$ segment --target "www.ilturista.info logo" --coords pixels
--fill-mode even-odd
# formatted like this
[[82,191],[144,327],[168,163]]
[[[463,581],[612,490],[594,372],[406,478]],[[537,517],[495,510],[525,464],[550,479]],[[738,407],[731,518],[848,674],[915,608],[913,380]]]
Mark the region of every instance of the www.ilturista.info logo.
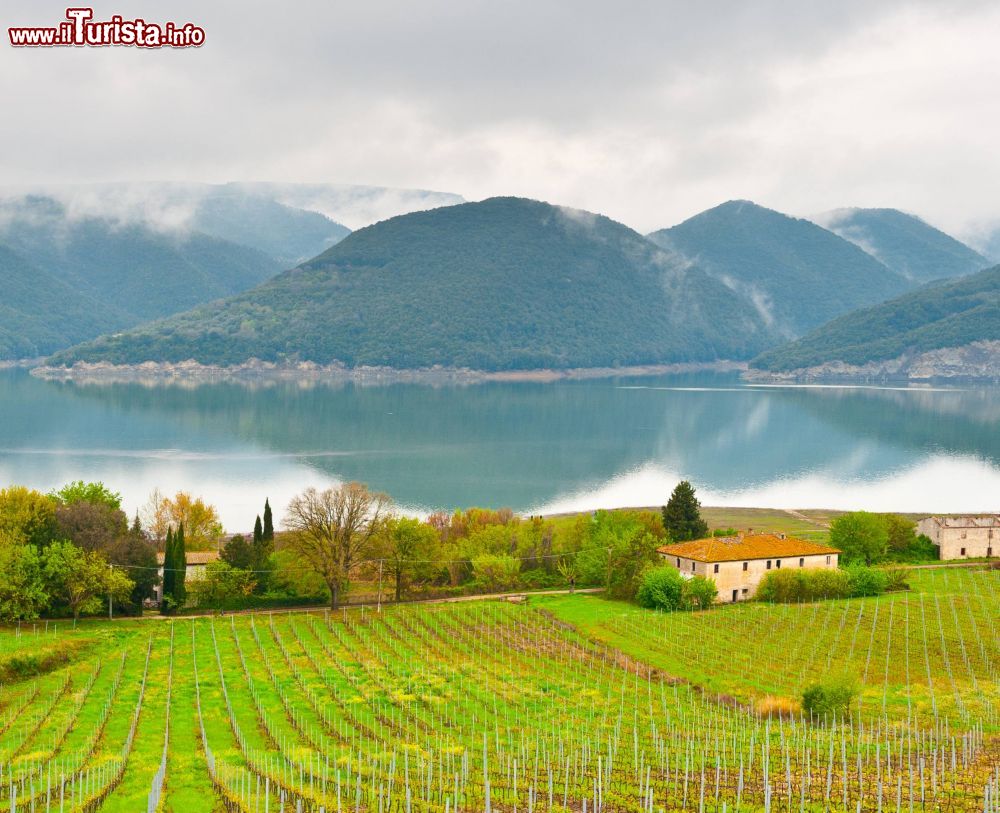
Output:
[[152,23],[139,18],[127,20],[116,14],[106,21],[94,21],[92,7],[66,8],[66,19],[54,26],[42,27],[9,27],[8,32],[11,45],[18,47],[95,46],[131,46],[149,48],[170,47],[174,48],[195,47],[203,45],[205,41],[205,29],[191,23],[182,24],[173,22]]

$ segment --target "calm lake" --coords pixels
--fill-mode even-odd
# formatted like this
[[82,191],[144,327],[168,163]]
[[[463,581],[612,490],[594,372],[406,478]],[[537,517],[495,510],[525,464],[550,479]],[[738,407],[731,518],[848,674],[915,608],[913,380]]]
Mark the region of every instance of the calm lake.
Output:
[[1000,509],[1000,389],[971,387],[745,387],[736,376],[697,376],[583,381],[551,384],[501,383],[438,387],[410,384],[380,386],[275,384],[249,388],[235,384],[147,387],[137,384],[77,385],[36,380],[23,371],[0,371],[0,483],[23,483],[46,491],[72,479],[102,480],[123,494],[129,512],[144,503],[151,490],[190,490],[216,504],[228,529],[247,530],[268,496],[279,519],[289,498],[306,487],[356,478],[390,494],[401,505],[414,510],[484,505],[543,513],[600,507],[661,504],[678,479],[691,479],[705,505],[849,508],[912,511],[979,511]]

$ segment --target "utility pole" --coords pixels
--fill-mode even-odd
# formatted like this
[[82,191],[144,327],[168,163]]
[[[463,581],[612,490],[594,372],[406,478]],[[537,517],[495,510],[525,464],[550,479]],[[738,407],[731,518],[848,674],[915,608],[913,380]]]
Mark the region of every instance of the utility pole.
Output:
[[382,584],[383,560],[379,559],[379,578],[378,597],[377,602],[378,608],[377,610],[380,615],[381,609]]

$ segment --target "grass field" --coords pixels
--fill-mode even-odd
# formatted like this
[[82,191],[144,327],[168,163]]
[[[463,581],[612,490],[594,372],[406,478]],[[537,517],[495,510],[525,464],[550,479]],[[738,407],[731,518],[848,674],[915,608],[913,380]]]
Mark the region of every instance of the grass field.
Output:
[[[657,614],[594,596],[535,597],[523,604],[489,601],[346,612],[88,623],[0,631],[0,656],[10,669],[26,667],[13,659],[39,652],[40,675],[6,680],[0,690],[0,810],[41,811],[331,811],[735,811],[997,811],[1000,724],[997,670],[1000,659],[1000,571],[942,569],[914,572],[911,593],[786,607],[749,603],[690,614]],[[760,713],[767,697],[792,701],[807,683],[830,672],[849,672],[863,687],[851,719],[821,723]]]

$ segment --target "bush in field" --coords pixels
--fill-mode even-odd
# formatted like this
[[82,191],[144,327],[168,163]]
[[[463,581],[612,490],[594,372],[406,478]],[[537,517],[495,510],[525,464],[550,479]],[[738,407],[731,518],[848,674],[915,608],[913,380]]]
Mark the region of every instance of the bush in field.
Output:
[[827,720],[837,718],[843,719],[849,715],[851,704],[858,694],[858,689],[856,683],[848,677],[832,677],[820,683],[813,684],[804,689],[802,697],[802,710],[815,720]]
[[683,581],[682,588],[682,604],[684,608],[693,610],[698,609],[702,610],[707,609],[714,603],[718,595],[718,591],[715,582],[705,577],[697,575]]
[[886,560],[890,535],[883,516],[863,511],[844,513],[832,521],[830,532],[830,544],[842,551],[841,560],[845,564],[856,563],[869,565]]
[[636,596],[638,603],[645,608],[673,611],[682,607],[684,580],[680,573],[671,566],[661,566],[647,570],[643,575]]
[[770,571],[759,585],[756,596],[759,600],[777,603],[791,603],[830,598],[843,598],[851,595],[851,583],[846,571],[832,569],[784,569]]
[[908,580],[908,571],[900,567],[888,567],[884,569],[887,582],[886,587],[886,592],[896,592],[909,590],[910,586]]
[[204,578],[189,581],[187,591],[196,606],[204,608],[211,607],[220,607],[231,601],[246,598],[252,595],[256,586],[254,574],[243,569],[234,567],[225,561],[220,560],[206,564]]
[[490,592],[496,592],[515,588],[519,584],[520,572],[520,562],[515,558],[510,556],[489,554],[483,554],[472,559],[473,574],[476,581],[486,590]]
[[885,570],[877,568],[854,566],[847,569],[851,589],[850,596],[857,597],[876,596],[886,592],[889,582],[889,578]]

